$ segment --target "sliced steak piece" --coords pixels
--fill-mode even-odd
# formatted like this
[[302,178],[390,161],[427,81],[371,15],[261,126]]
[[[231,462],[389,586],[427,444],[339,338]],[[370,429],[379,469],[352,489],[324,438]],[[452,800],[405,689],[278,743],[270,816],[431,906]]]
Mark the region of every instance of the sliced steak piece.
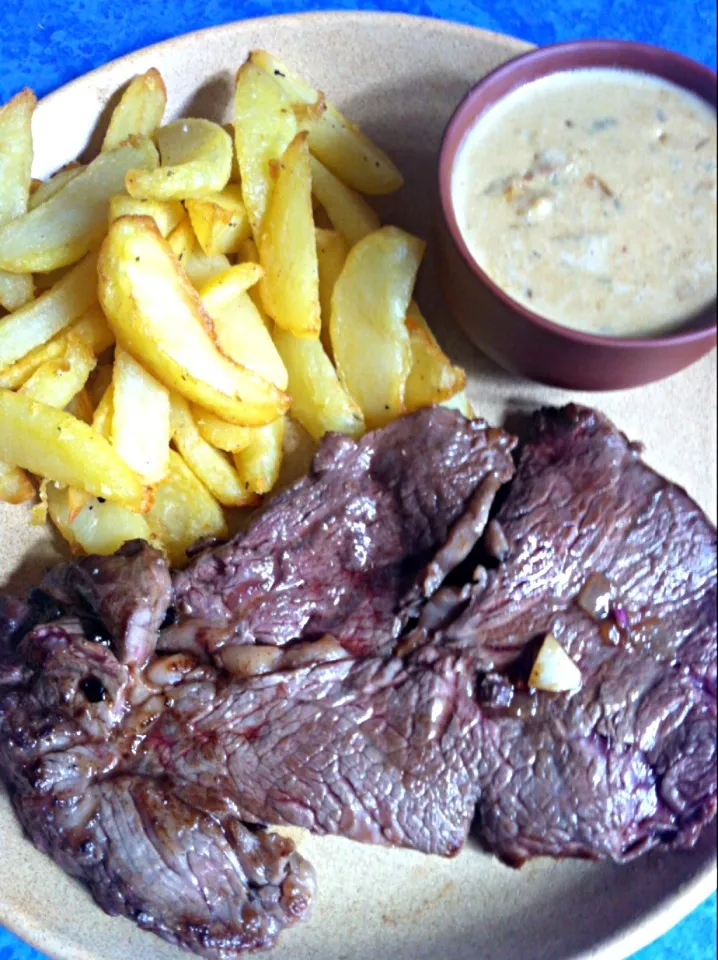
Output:
[[158,634],[171,600],[172,586],[167,562],[160,553],[142,540],[126,542],[115,555],[107,557],[89,556],[67,565],[57,567],[46,576],[41,587],[64,611],[84,613],[97,619],[104,628],[122,663],[142,666],[154,652]]
[[[456,591],[453,624],[450,597],[443,595],[443,627],[435,639],[465,652],[487,674],[480,686],[484,722],[479,770],[479,826],[487,845],[503,859],[517,863],[536,855],[608,857],[621,861],[654,846],[689,847],[716,812],[716,533],[709,520],[683,490],[660,477],[642,461],[636,448],[605,418],[594,411],[573,406],[539,413],[534,437],[522,451],[518,471],[491,535],[506,559],[462,598]],[[526,693],[526,683],[536,644],[550,631],[582,669],[583,686],[574,694]],[[591,574],[603,573],[613,587],[612,614],[600,623],[576,602]]]
[[79,619],[67,618],[38,627],[22,640],[18,653],[31,677],[21,686],[0,692],[0,767],[19,818],[35,844],[86,885],[107,913],[124,915],[169,941],[213,960],[227,960],[243,951],[271,946],[283,927],[307,916],[315,887],[313,869],[295,852],[292,841],[242,823],[230,800],[220,797],[212,787],[176,785],[164,775],[152,779],[132,774],[133,749],[164,703],[141,686],[106,646],[85,639]]
[[[185,571],[174,576],[178,614],[193,621],[183,640],[168,635],[168,645],[197,645],[197,629],[208,630],[215,645],[255,642],[280,645],[299,639],[308,640],[331,634],[353,654],[370,655],[388,651],[418,601],[437,586],[454,563],[460,562],[481,533],[496,491],[513,476],[513,437],[478,420],[469,421],[456,412],[437,407],[406,416],[356,442],[336,434],[324,438],[314,459],[311,474],[273,501],[247,532],[226,545],[202,553]],[[470,516],[443,550],[443,545],[468,508]]]
[[173,686],[168,704],[137,751],[137,770],[149,776],[166,772],[176,783],[213,785],[221,794],[231,798],[245,821],[301,826],[319,834],[337,834],[364,842],[407,846],[420,851],[451,856],[461,848],[474,810],[479,717],[473,697],[473,680],[466,664],[454,655],[439,654],[430,666],[407,664],[398,659],[349,659],[274,672],[242,681],[232,680],[205,667]]

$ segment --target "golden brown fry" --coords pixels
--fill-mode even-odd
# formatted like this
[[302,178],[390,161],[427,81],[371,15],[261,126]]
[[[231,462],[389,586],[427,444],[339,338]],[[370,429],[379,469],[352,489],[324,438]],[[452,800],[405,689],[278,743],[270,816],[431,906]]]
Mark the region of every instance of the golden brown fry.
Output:
[[311,181],[306,133],[300,133],[292,142],[281,159],[277,178],[270,199],[259,244],[260,262],[266,274],[260,291],[266,311],[279,327],[301,337],[315,338],[319,336],[321,325],[318,268],[311,200]]
[[69,337],[63,357],[48,361],[40,366],[22,386],[19,392],[32,399],[63,411],[70,402],[83,388],[96,364],[95,356],[87,346],[75,337]]
[[319,278],[319,294],[321,309],[321,338],[325,351],[331,360],[333,358],[330,333],[331,307],[331,299],[335,283],[343,268],[348,252],[348,245],[346,240],[338,231],[321,229],[316,229],[315,233],[316,237]]
[[75,553],[106,555],[114,554],[124,542],[134,539],[152,540],[153,536],[146,518],[117,503],[103,502],[98,498],[81,496],[73,504],[77,511],[73,517],[71,501],[75,495],[70,488],[65,490],[50,482],[47,488],[48,506],[51,519]]
[[254,428],[251,442],[240,451],[234,454],[234,461],[241,482],[246,489],[258,495],[263,495],[271,491],[278,479],[282,461],[286,417],[282,417],[273,423],[263,427]]
[[47,272],[80,260],[88,251],[99,243],[106,229],[108,204],[111,196],[122,190],[126,171],[133,168],[152,169],[158,164],[157,152],[151,141],[139,138],[115,150],[101,154],[79,174],[63,186],[59,191],[38,207],[0,227],[0,268],[18,273]]
[[276,328],[274,332],[275,343],[288,372],[289,380],[288,388],[292,399],[292,415],[317,442],[326,432],[333,431],[358,436],[364,432],[364,421],[361,410],[344,388],[322,346],[321,341],[298,338],[286,331]]
[[172,411],[172,437],[184,461],[219,502],[225,506],[236,507],[253,505],[257,499],[247,485],[242,483],[236,471],[225,454],[211,446],[202,436],[193,419],[189,406],[183,398],[175,394],[171,397]]
[[287,372],[265,324],[254,303],[245,291],[261,274],[261,268],[254,264],[245,263],[237,265],[202,288],[200,292],[203,303],[214,324],[218,344],[223,353],[233,361],[259,374],[281,390],[285,390],[287,386]]
[[366,237],[350,251],[344,268],[335,285],[332,300],[331,337],[336,367],[342,382],[361,408],[369,428],[379,427],[404,412],[405,385],[411,369],[411,342],[404,320],[425,246],[422,241],[394,227],[386,227]]
[[125,194],[118,194],[111,197],[109,203],[108,222],[110,223],[122,216],[149,216],[154,220],[163,237],[167,237],[185,219],[185,210],[180,200],[156,200],[136,199]]
[[293,104],[319,105],[321,109],[317,110],[308,128],[310,134],[309,145],[312,152],[330,169],[354,189],[367,194],[384,194],[393,192],[403,185],[403,177],[387,155],[362,133],[359,127],[349,121],[332,105],[324,102],[324,95],[296,76],[280,61],[265,51],[254,50],[249,60],[275,78]]
[[136,77],[131,81],[114,110],[102,146],[102,151],[108,151],[116,148],[133,136],[152,136],[161,123],[166,105],[167,95],[165,84],[158,70],[152,68],[145,73]]
[[201,198],[189,198],[185,204],[195,234],[201,248],[207,256],[236,253],[240,248],[241,243],[251,235],[251,229],[246,209],[242,197],[241,187],[237,184],[228,184],[222,192],[208,195]]
[[263,221],[273,186],[272,165],[278,162],[297,133],[297,123],[290,102],[275,79],[251,63],[245,63],[237,73],[234,125],[236,151],[241,177],[242,194],[254,237],[260,238],[263,228]]
[[121,347],[116,347],[112,380],[113,390],[112,445],[124,461],[150,485],[157,484],[165,478],[168,471],[170,435],[170,403],[168,390],[153,377]]
[[314,157],[311,157],[312,192],[324,209],[332,224],[348,241],[349,246],[353,246],[370,233],[376,231],[380,225],[379,217],[362,196],[348,187]]
[[161,544],[173,566],[180,567],[187,563],[186,550],[199,540],[208,537],[224,537],[227,532],[226,520],[221,507],[206,488],[175,451],[170,450],[170,473],[168,479],[158,486],[153,506],[147,515],[147,520],[153,535]]
[[[33,150],[31,122],[36,102],[35,95],[26,88],[0,110],[0,226],[26,213],[29,196]],[[0,306],[10,311],[17,310],[32,299],[34,291],[32,277],[28,274],[14,275],[0,269]]]
[[111,380],[96,407],[91,424],[93,429],[108,441],[112,440],[112,426],[114,410],[113,396],[114,392]]
[[215,415],[195,405],[191,405],[192,416],[202,437],[215,448],[231,453],[235,453],[247,446],[251,441],[255,431],[260,428],[248,427],[228,423],[222,420]]
[[248,425],[263,425],[285,412],[290,399],[266,380],[226,358],[217,348],[213,324],[199,297],[182,272],[168,245],[150,219],[131,217],[114,221],[101,251],[98,269],[101,304],[119,343],[164,385],[228,421]]
[[31,191],[28,203],[28,210],[33,210],[59,191],[63,186],[78,175],[85,169],[85,165],[75,162],[71,162],[63,167],[45,181],[37,181],[37,185]]
[[124,462],[105,439],[85,423],[60,410],[47,406],[21,394],[0,389],[0,423],[4,424],[0,436],[0,459],[41,476],[69,486],[77,486],[96,496],[121,502],[133,509],[142,511],[147,509],[151,499],[141,480]]
[[466,382],[465,372],[460,368],[453,365],[441,349],[415,302],[412,300],[407,311],[406,324],[410,338],[412,359],[411,370],[406,382],[405,393],[405,408],[409,413],[421,407],[441,403],[464,389]]
[[207,193],[222,191],[229,180],[232,162],[232,142],[226,131],[219,125],[204,119],[193,118],[175,121],[159,128],[155,134],[162,161],[161,167],[154,169],[146,167],[129,171],[125,178],[125,187],[130,196],[141,199],[168,200],[202,196]]
[[96,279],[96,257],[90,254],[49,291],[19,310],[0,321],[0,371],[15,363],[36,347],[46,342],[66,328],[97,302]]

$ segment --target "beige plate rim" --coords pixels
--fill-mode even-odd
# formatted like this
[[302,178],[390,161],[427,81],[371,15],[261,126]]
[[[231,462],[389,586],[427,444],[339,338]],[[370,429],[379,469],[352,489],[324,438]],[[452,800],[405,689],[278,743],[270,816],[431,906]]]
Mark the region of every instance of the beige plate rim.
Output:
[[[199,36],[208,39],[250,29],[254,23],[292,25],[306,29],[317,23],[332,21],[345,26],[350,22],[385,21],[411,29],[421,28],[440,32],[499,39],[506,43],[515,44],[517,53],[527,48],[525,42],[503,34],[456,22],[407,14],[364,11],[327,11],[249,18],[180,35],[137,50],[109,62],[73,80],[47,95],[40,102],[45,106],[51,105],[55,98],[71,89],[84,86],[93,80],[100,79],[119,63],[128,64],[153,52],[160,58],[169,48],[174,51],[195,44]],[[574,960],[624,960],[660,937],[697,907],[716,890],[718,883],[716,872],[717,860],[715,855],[707,864],[663,902],[628,926],[601,943],[599,947],[586,950],[574,955]],[[0,902],[0,923],[34,948],[47,952],[47,944],[41,943],[31,918],[11,914],[7,905]],[[58,944],[58,950],[50,952],[54,960],[77,960],[77,954],[63,951]]]

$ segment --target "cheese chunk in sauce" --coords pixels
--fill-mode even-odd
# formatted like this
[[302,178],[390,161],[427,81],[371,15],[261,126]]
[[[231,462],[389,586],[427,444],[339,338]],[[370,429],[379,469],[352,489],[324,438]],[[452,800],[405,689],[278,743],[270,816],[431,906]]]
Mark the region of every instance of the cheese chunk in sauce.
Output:
[[716,214],[716,112],[706,102],[663,80],[633,71],[595,68],[553,74],[519,88],[488,111],[469,132],[459,154],[453,175],[452,192],[459,228],[472,255],[487,274],[515,300],[555,323],[590,333],[623,337],[652,335],[674,330],[715,298],[717,266]]

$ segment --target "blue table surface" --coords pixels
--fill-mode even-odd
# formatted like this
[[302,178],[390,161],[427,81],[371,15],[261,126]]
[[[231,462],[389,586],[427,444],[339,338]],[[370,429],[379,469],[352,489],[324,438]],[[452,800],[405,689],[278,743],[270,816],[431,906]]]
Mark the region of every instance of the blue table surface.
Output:
[[[317,9],[355,9],[390,10],[458,21],[524,38],[539,45],[570,39],[603,36],[650,42],[677,50],[716,69],[716,9],[714,0],[560,0],[540,5],[533,0],[485,0],[484,4],[470,0],[380,0],[356,3],[337,0],[332,4],[313,0],[248,0],[241,4],[228,0],[134,0],[130,3],[110,3],[99,0],[29,0],[14,3],[5,1],[0,9],[0,104],[26,84],[42,95],[108,61],[136,49],[193,30],[225,23],[237,19]],[[716,960],[716,899],[715,894],[660,940],[637,954],[635,960]],[[0,927],[0,960],[42,960],[37,952]]]

